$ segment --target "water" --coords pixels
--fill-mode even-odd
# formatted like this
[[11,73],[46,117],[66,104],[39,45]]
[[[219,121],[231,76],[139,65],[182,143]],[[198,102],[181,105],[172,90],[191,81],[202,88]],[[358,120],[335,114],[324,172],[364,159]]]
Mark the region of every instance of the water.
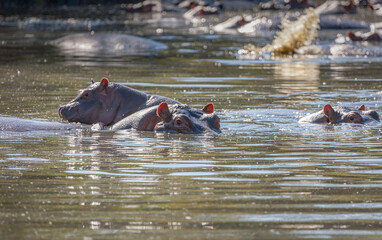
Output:
[[94,132],[83,130],[0,132],[0,238],[6,239],[256,239],[381,239],[382,205],[381,197],[382,189],[381,124],[334,126],[303,124],[297,122],[300,117],[318,110],[327,103],[356,107],[362,104],[381,113],[382,66],[381,58],[362,58],[346,57],[333,59],[326,56],[316,57],[312,59],[292,58],[257,60],[236,59],[235,52],[245,44],[254,42],[250,37],[181,32],[177,29],[167,29],[160,35],[147,33],[146,37],[166,44],[169,48],[149,56],[69,56],[44,43],[65,34],[61,32],[49,32],[1,27],[0,38],[4,42],[0,47],[0,114],[22,118],[53,121],[60,121],[57,111],[59,106],[74,98],[78,89],[87,87],[92,79],[98,81],[103,77],[149,93],[163,95],[198,108],[212,101],[221,119],[222,132],[220,136],[168,134],[136,131]]

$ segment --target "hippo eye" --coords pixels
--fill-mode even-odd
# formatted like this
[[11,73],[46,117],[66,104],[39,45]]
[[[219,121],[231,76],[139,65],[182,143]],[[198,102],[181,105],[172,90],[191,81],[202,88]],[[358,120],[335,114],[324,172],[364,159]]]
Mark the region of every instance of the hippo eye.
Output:
[[348,117],[348,121],[352,122],[353,123],[361,123],[362,121],[362,117],[357,113],[351,113],[353,114],[349,114]]
[[179,116],[174,119],[173,123],[175,127],[190,127],[191,124],[189,119],[185,116]]
[[85,100],[91,97],[91,92],[84,92],[83,94],[82,92],[81,99]]

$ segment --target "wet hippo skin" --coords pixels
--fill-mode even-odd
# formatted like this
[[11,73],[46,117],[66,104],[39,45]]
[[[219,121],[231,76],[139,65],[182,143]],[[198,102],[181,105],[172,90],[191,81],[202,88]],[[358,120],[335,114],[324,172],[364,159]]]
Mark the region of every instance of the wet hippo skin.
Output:
[[163,102],[171,104],[180,103],[175,100],[161,96],[148,94],[116,83],[111,83],[107,78],[103,78],[101,82],[93,83],[87,88],[79,91],[78,96],[67,104],[59,108],[59,114],[61,118],[70,122],[77,122],[87,124],[94,124],[100,122],[106,125],[111,125],[132,114],[143,109],[158,105]]
[[157,131],[173,133],[197,134],[204,133],[220,133],[220,119],[214,112],[213,104],[208,104],[201,110],[195,109],[183,104],[172,104],[170,105],[163,101],[160,105],[144,109],[133,114],[125,118],[109,128],[111,130],[132,129],[148,131]]
[[304,117],[298,121],[300,122],[317,123],[327,123],[331,124],[346,123],[356,123],[360,124],[375,121],[379,121],[379,116],[377,112],[373,110],[366,111],[365,106],[363,105],[357,109],[353,110],[349,108],[345,107],[333,107],[329,104],[324,106],[323,110],[317,112]]

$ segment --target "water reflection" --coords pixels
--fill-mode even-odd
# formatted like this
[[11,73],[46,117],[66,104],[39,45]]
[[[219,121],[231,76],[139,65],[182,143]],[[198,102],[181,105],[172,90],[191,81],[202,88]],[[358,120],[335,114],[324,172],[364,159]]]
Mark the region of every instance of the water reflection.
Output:
[[315,63],[297,62],[285,62],[281,64],[274,64],[274,74],[275,78],[281,79],[280,83],[273,86],[278,93],[287,94],[305,92],[311,92],[318,91],[320,86],[319,77],[320,75],[319,64]]
[[274,64],[275,77],[285,80],[303,80],[305,81],[307,85],[312,85],[318,82],[320,74],[320,65],[317,63],[309,62],[291,61],[289,62],[284,62],[280,64]]

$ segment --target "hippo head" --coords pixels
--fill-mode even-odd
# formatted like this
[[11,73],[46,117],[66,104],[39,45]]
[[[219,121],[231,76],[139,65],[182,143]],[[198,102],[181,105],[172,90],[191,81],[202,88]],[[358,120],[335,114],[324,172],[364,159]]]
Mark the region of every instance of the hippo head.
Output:
[[379,116],[377,112],[372,110],[366,111],[365,110],[365,106],[363,105],[357,110],[350,110],[346,108],[333,108],[330,104],[326,104],[328,105],[325,105],[323,111],[327,122],[331,124],[342,123],[357,123],[359,124],[374,120],[379,122]]
[[61,118],[70,122],[78,122],[88,124],[93,124],[98,122],[102,122],[106,125],[112,123],[118,110],[118,103],[112,103],[111,96],[109,96],[113,94],[113,90],[107,78],[103,78],[100,83],[95,83],[93,80],[91,85],[87,88],[79,91],[78,96],[67,104],[59,108],[59,114]]
[[213,113],[213,105],[209,104],[201,110],[193,109],[186,105],[180,104],[175,104],[170,106],[170,109],[166,102],[162,102],[157,109],[157,115],[161,120],[161,122],[157,123],[155,127],[155,131],[161,131],[173,133],[198,134],[207,132],[214,133],[220,133],[220,118]]
[[374,121],[380,121],[379,114],[374,110],[370,110],[366,111],[364,105],[363,105],[357,110],[360,110],[362,115],[363,121],[363,122]]

